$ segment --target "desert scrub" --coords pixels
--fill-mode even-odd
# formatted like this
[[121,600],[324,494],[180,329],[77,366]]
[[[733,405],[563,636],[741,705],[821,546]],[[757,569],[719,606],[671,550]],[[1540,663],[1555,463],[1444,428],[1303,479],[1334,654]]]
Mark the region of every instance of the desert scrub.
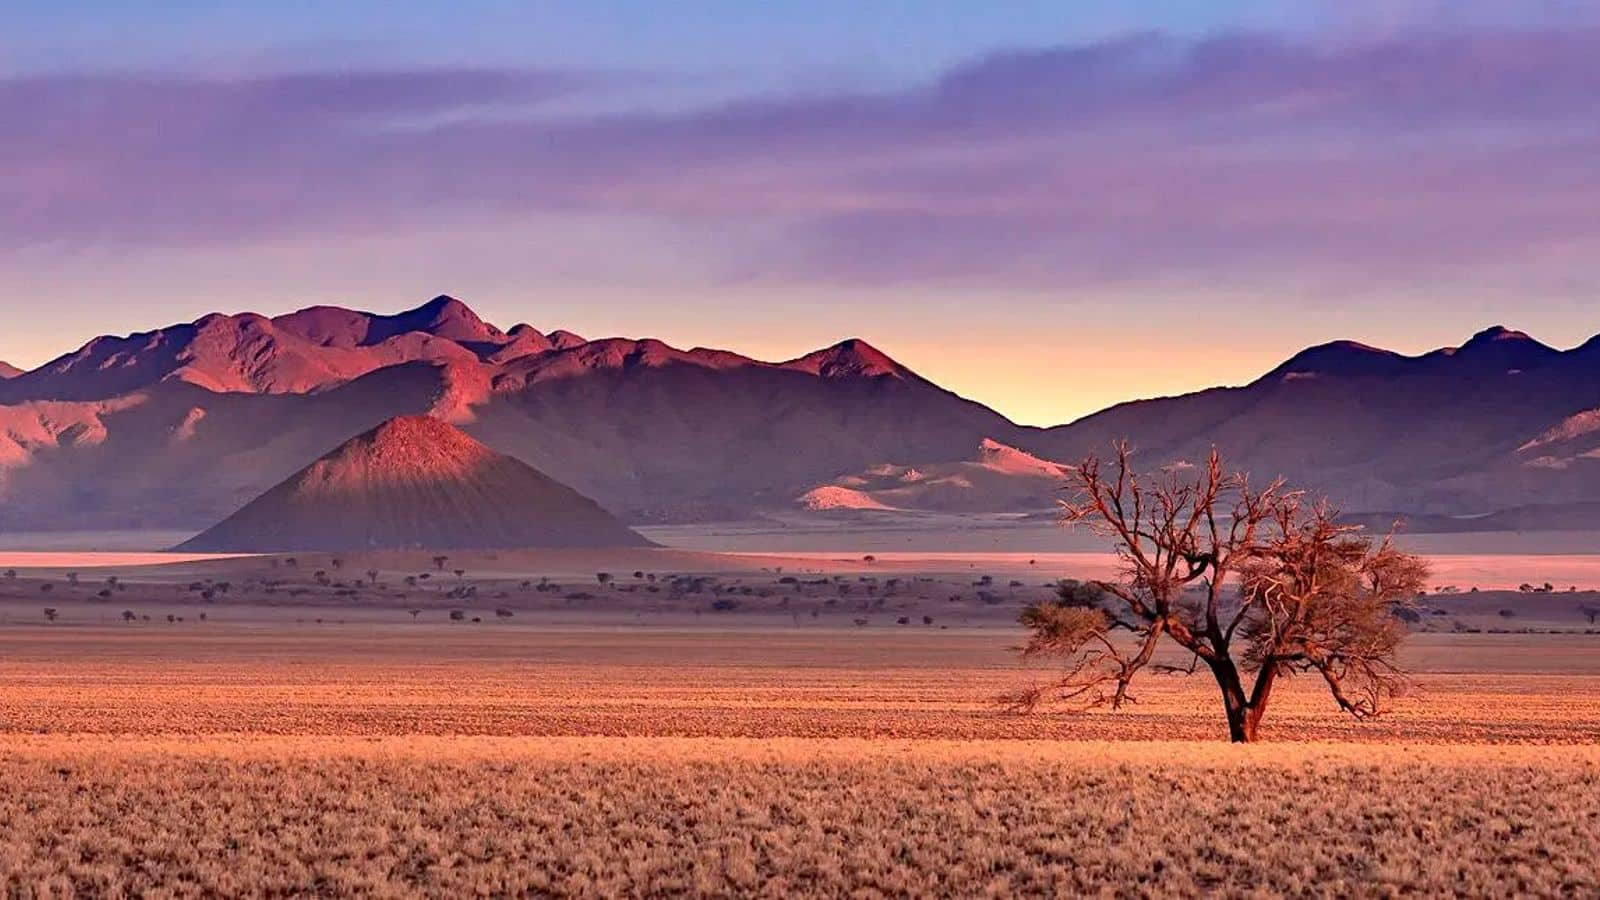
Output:
[[[777,629],[735,642],[713,631],[466,629],[445,624],[364,631],[294,627],[240,627],[212,622],[205,631],[179,636],[160,630],[45,626],[0,631],[0,733],[364,735],[553,735],[967,739],[1151,740],[1212,739],[1223,733],[1215,715],[1216,687],[1202,678],[1156,677],[1140,688],[1137,704],[1118,713],[1011,715],[996,708],[995,697],[1036,675],[1013,660],[1013,632],[904,634],[882,641],[853,629],[798,634]],[[1600,733],[1600,646],[1575,639],[1433,637],[1431,667],[1414,678],[1415,695],[1400,698],[1381,719],[1360,723],[1341,717],[1317,682],[1294,678],[1278,690],[1262,735],[1272,741],[1585,743]]]
[[0,868],[17,896],[136,894],[520,895],[825,895],[1200,894],[1220,891],[1315,896],[1401,892],[1594,896],[1600,888],[1592,853],[1600,841],[1600,755],[1593,748],[1281,747],[1240,754],[1216,744],[659,740],[302,739],[195,742],[44,737],[9,739],[0,757]]

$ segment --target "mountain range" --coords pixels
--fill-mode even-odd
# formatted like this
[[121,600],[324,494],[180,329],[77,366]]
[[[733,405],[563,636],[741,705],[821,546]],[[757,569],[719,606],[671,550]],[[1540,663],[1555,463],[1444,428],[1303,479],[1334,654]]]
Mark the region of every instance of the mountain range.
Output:
[[520,325],[502,331],[453,298],[441,296],[405,313],[384,315],[324,306],[275,317],[213,314],[189,323],[121,337],[101,337],[30,372],[0,371],[0,529],[202,528],[223,519],[342,442],[396,416],[427,415],[459,426],[493,450],[521,460],[634,523],[742,518],[772,510],[859,508],[1023,513],[1052,505],[1057,467],[1127,437],[1150,466],[1194,461],[1216,443],[1232,465],[1327,492],[1353,514],[1407,514],[1439,525],[1550,520],[1584,528],[1600,520],[1600,338],[1563,352],[1506,328],[1487,329],[1460,346],[1412,357],[1345,341],[1308,348],[1248,385],[1122,404],[1052,429],[1023,426],[924,379],[862,340],[851,339],[795,359],[768,363],[722,350],[673,348],[657,340],[598,339]]

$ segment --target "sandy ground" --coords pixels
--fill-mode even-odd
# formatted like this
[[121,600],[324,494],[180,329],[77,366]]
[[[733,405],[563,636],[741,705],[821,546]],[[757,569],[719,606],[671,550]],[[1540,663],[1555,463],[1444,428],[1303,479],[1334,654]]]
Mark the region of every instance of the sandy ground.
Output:
[[[757,521],[644,527],[640,530],[661,544],[688,549],[759,552],[915,552],[944,551],[980,553],[1009,551],[1033,553],[1093,551],[1105,546],[1103,540],[1087,529],[1063,529],[1049,516],[907,513],[877,515],[785,513]],[[1396,538],[1406,547],[1426,554],[1586,554],[1600,547],[1600,531],[1549,531],[1412,534],[1402,528]]]
[[[0,733],[407,734],[1107,740],[1220,738],[1214,688],[1202,677],[1154,676],[1142,682],[1137,706],[1123,712],[1006,714],[997,707],[997,697],[1047,675],[1049,670],[1021,664],[1012,651],[1017,635],[998,628],[933,630],[743,627],[540,626],[521,624],[381,624],[325,620],[323,624],[140,623],[116,627],[0,626]],[[1452,742],[1583,742],[1600,733],[1600,645],[1592,635],[1417,635],[1402,660],[1414,673],[1415,695],[1398,700],[1391,714],[1368,724],[1342,718],[1316,684],[1302,678],[1280,693],[1266,729],[1272,740]]]
[[[878,572],[947,574],[965,572],[1028,577],[1108,578],[1116,573],[1115,557],[1105,552],[1039,552],[880,551],[873,553],[826,551],[763,553],[744,551],[718,553],[664,548],[578,551],[546,550],[486,552],[458,550],[447,555],[480,575],[509,577],[537,575],[568,576],[639,569],[663,572],[725,573],[784,570],[791,573]],[[1600,554],[1459,554],[1437,553],[1429,555],[1435,584],[1510,590],[1523,583],[1552,583],[1562,590],[1574,585],[1584,590],[1600,589]],[[0,551],[0,568],[14,568],[20,572],[58,575],[70,571],[103,571],[158,566],[167,567],[167,575],[261,572],[266,568],[251,557],[123,551]],[[426,571],[433,551],[342,554],[354,566],[373,564],[385,572]],[[301,554],[319,560],[327,554]]]
[[[566,609],[521,610],[512,619],[449,623],[438,608],[417,619],[389,607],[181,605],[185,621],[98,622],[107,604],[78,598],[47,624],[32,599],[0,608],[0,889],[14,896],[1083,896],[1362,896],[1391,895],[1595,896],[1594,846],[1600,841],[1600,636],[1582,633],[1416,634],[1405,649],[1413,689],[1374,722],[1344,718],[1314,682],[1291,680],[1275,699],[1257,747],[1226,745],[1214,690],[1202,677],[1150,677],[1128,710],[1011,714],[995,698],[1048,673],[1015,658],[1016,627],[842,626],[775,620],[770,612],[713,617],[678,611],[643,625],[626,609],[561,624]],[[114,608],[149,586],[118,591]]]

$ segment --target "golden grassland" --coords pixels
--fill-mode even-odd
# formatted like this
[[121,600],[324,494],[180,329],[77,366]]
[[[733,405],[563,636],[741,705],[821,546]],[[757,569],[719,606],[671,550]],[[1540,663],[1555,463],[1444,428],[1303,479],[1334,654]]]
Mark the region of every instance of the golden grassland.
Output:
[[1600,888],[1600,755],[1592,748],[1351,748],[1310,744],[1242,749],[1213,744],[1047,744],[705,739],[284,739],[250,742],[27,740],[0,753],[7,790],[0,800],[0,865],[23,895],[131,893],[182,896],[273,894],[662,896],[667,894],[832,895],[1200,894],[1210,892],[1339,896],[1375,892],[1593,896]]
[[1196,895],[1210,893],[1315,896],[1402,894],[1597,896],[1600,879],[1600,643],[1588,635],[1418,635],[1407,655],[1417,689],[1375,723],[1342,720],[1314,684],[1292,682],[1264,724],[1269,743],[1243,748],[1223,744],[1216,697],[1201,678],[1153,677],[1131,711],[1015,716],[997,711],[992,698],[1037,675],[1008,652],[1019,636],[1001,629],[561,628],[523,625],[233,625],[214,621],[190,628],[33,625],[0,627],[0,875],[8,896],[467,895]]

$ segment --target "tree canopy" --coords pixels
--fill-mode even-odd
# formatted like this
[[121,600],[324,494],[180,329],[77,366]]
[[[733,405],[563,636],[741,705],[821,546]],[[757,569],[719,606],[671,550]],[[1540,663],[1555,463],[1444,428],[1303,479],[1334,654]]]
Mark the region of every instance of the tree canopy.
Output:
[[1404,675],[1394,659],[1407,630],[1401,614],[1411,609],[1428,576],[1424,560],[1395,548],[1391,536],[1377,539],[1339,521],[1332,505],[1288,488],[1280,478],[1256,490],[1243,473],[1228,473],[1214,450],[1203,467],[1173,466],[1151,474],[1137,473],[1129,446],[1120,443],[1109,469],[1095,456],[1072,468],[1062,510],[1063,524],[1088,526],[1109,538],[1122,565],[1118,577],[1101,581],[1061,583],[1056,599],[1027,608],[1020,619],[1029,632],[1023,656],[1060,658],[1064,669],[1051,681],[1008,698],[1013,707],[1026,710],[1049,701],[1118,708],[1130,700],[1133,681],[1144,671],[1185,668],[1158,661],[1158,650],[1168,642],[1183,651],[1191,671],[1204,666],[1217,681],[1232,741],[1254,741],[1277,680],[1300,673],[1319,676],[1340,708],[1359,719],[1379,714],[1385,700],[1403,687]]

